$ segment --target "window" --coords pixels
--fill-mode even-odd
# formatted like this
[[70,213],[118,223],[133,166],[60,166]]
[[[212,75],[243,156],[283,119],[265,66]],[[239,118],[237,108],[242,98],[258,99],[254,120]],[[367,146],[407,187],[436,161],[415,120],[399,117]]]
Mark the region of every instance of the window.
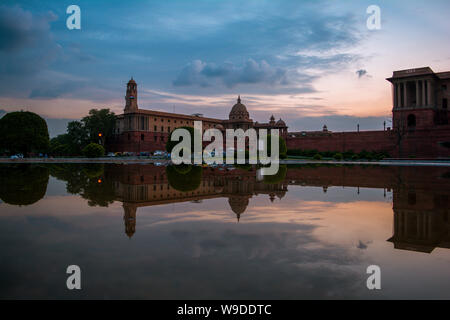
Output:
[[141,134],[141,141],[144,141],[144,134]]
[[447,85],[442,85],[442,90],[445,91],[447,90]]
[[169,124],[170,123],[170,119],[168,119]]
[[155,143],[157,140],[157,136],[155,134],[154,139]]
[[154,129],[155,133],[157,130],[157,126],[155,124]]
[[128,134],[128,140],[130,140],[130,134]]
[[444,98],[442,102],[442,105],[443,109],[448,109],[448,99]]
[[167,128],[169,133],[170,133],[170,127]]
[[161,132],[165,131],[164,130],[164,128],[165,127],[161,126]]
[[416,126],[416,116],[412,114],[410,114],[407,118],[407,126],[411,128],[417,127]]

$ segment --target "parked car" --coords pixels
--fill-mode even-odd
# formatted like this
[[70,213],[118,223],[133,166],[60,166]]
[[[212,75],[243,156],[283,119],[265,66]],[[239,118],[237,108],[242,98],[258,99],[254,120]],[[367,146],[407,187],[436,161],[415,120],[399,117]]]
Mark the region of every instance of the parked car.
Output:
[[114,157],[117,155],[115,153],[111,152],[110,151],[107,155],[107,157]]
[[12,159],[22,159],[24,157],[23,154],[16,154],[14,155],[13,155],[9,158]]

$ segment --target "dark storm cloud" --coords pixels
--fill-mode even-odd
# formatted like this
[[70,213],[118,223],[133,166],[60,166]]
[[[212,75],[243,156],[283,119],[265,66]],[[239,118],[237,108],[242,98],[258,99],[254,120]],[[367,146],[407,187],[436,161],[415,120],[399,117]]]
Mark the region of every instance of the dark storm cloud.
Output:
[[208,63],[196,60],[185,66],[173,83],[176,86],[188,86],[192,85],[207,86],[212,85],[214,80],[217,80],[228,87],[231,88],[239,84],[252,84],[275,85],[287,85],[291,83],[287,75],[287,70],[279,67],[274,67],[270,65],[265,61],[257,62],[250,58],[243,66],[236,66],[231,63],[224,63],[220,66],[213,63]]
[[34,15],[30,12],[24,10],[17,6],[13,7],[0,6],[0,36],[2,40],[0,43],[0,70],[2,75],[12,74],[16,75],[21,74],[27,75],[38,71],[46,67],[59,53],[60,49],[57,44],[53,41],[50,31],[50,23],[58,18],[51,12],[39,15]]

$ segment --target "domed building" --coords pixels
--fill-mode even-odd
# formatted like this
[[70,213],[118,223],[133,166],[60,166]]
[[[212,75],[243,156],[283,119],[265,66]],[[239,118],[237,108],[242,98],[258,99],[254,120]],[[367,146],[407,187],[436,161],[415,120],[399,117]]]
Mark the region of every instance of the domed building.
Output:
[[214,128],[223,131],[227,129],[241,129],[246,130],[250,128],[261,129],[280,129],[280,136],[287,137],[287,126],[281,119],[276,122],[273,114],[268,123],[259,123],[252,120],[245,104],[243,104],[240,95],[231,109],[228,119],[221,119],[205,117],[201,114],[197,113],[191,115],[172,113],[161,111],[140,109],[137,102],[138,94],[136,81],[132,78],[126,85],[126,89],[124,113],[116,117],[116,125],[114,131],[114,137],[107,141],[109,151],[116,152],[129,152],[138,154],[142,152],[153,152],[157,150],[164,150],[169,137],[170,133],[177,128],[187,126],[193,127],[195,121],[202,121],[203,131]]
[[238,96],[236,104],[232,108],[229,114],[229,118],[226,122],[226,129],[241,129],[246,130],[253,127],[253,121],[250,117],[246,107],[241,101],[240,95]]

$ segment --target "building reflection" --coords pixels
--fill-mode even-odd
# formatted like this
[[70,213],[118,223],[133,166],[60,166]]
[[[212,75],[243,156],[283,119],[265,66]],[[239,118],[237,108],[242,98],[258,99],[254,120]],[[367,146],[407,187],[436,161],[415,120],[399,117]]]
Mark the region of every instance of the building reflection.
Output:
[[54,164],[50,166],[24,165],[9,165],[1,166],[0,200],[11,205],[30,205],[40,200],[46,193],[49,174],[57,179],[66,181],[67,192],[77,194],[86,199],[91,206],[107,206],[116,200],[122,202],[124,213],[124,225],[126,235],[131,238],[135,233],[138,208],[156,205],[187,202],[200,202],[207,199],[226,198],[230,209],[239,222],[243,217],[252,197],[262,195],[267,197],[272,201],[283,198],[288,191],[288,186],[310,186],[322,188],[325,194],[330,187],[355,187],[355,197],[358,197],[360,188],[383,189],[386,197],[386,191],[392,191],[393,213],[393,234],[389,241],[398,249],[430,253],[436,248],[450,248],[450,226],[449,222],[450,194],[450,167],[424,167],[420,168],[404,166],[329,166],[309,165],[281,167],[278,175],[271,177],[261,177],[254,168],[244,167],[233,170],[195,167],[176,168],[134,164],[124,165],[84,165]]
[[280,182],[268,183],[263,180],[257,181],[254,169],[246,170],[236,169],[231,171],[208,168],[203,168],[200,177],[200,183],[194,182],[198,186],[194,189],[186,188],[180,188],[173,180],[183,180],[182,174],[175,176],[169,176],[168,168],[152,166],[132,165],[125,166],[110,166],[105,169],[105,180],[112,180],[117,200],[122,202],[124,210],[125,233],[130,237],[136,232],[136,212],[139,207],[185,202],[198,202],[205,199],[222,198],[228,198],[229,207],[239,221],[247,208],[250,198],[259,195],[267,195],[272,202],[277,197],[281,200],[287,191],[288,182],[283,176]]
[[237,170],[230,171],[208,168],[203,168],[199,185],[194,190],[184,191],[173,187],[168,179],[166,167],[128,165],[126,166],[108,166],[105,171],[105,177],[114,181],[116,200],[122,201],[124,210],[125,233],[130,237],[136,232],[136,211],[140,207],[181,202],[198,202],[205,199],[228,198],[229,207],[239,221],[246,210],[252,197],[258,195],[267,195],[272,202],[277,198],[282,199],[288,190],[288,185],[311,186],[323,187],[323,192],[334,186],[362,188],[377,188],[392,191],[393,197],[393,236],[388,240],[398,249],[430,253],[436,248],[450,248],[449,223],[450,169],[443,167],[417,169],[412,167],[346,166],[306,166],[290,167],[279,180],[269,182],[258,178],[255,170]]
[[431,253],[436,247],[450,249],[450,239],[449,234],[450,226],[448,218],[449,216],[449,199],[448,190],[439,190],[434,194],[430,193],[426,190],[419,190],[408,188],[401,188],[394,193],[394,235],[389,239],[394,245],[396,249],[408,250],[429,253]]

